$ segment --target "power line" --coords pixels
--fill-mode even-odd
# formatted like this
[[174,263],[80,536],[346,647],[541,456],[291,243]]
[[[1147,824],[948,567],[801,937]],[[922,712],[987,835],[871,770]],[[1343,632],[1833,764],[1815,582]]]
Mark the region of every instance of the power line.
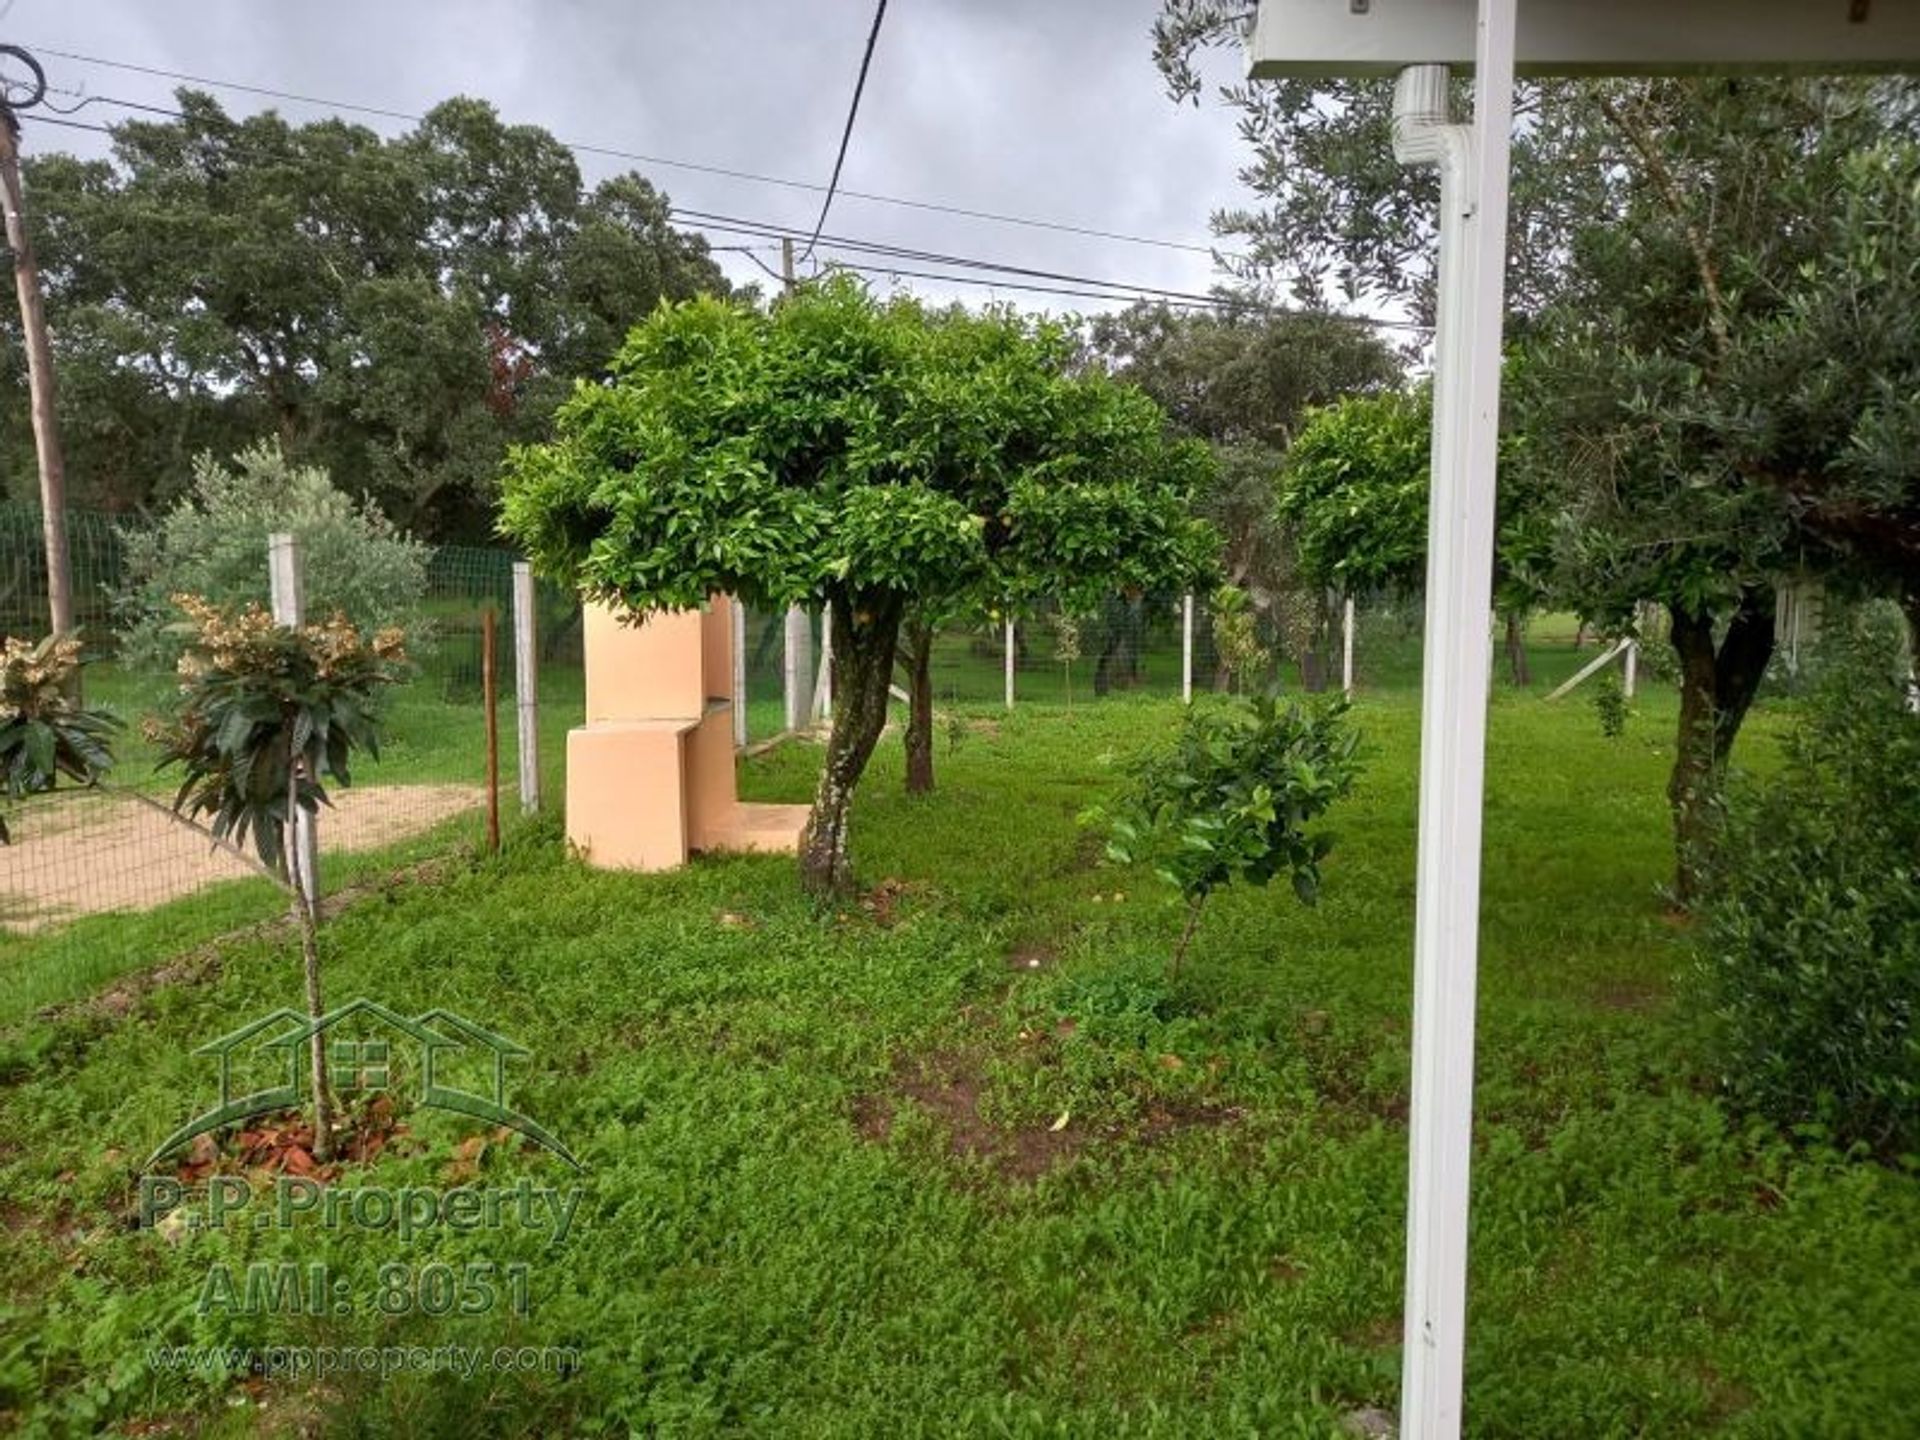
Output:
[[[1095,298],[1161,300],[1186,307],[1306,314],[1376,328],[1401,329],[1424,333],[1432,328],[1418,322],[1333,311],[1273,306],[1237,297],[1208,294],[1067,272],[1055,271],[850,237],[822,234],[817,237],[823,247],[875,258],[892,258],[992,272],[1083,287],[1103,287],[1119,294],[1104,294],[1088,290],[1052,291],[1046,286],[1016,287]],[[670,210],[675,219],[696,229],[728,235],[752,235],[770,238],[798,238],[798,228],[676,206]],[[993,282],[845,262],[847,268],[977,284]]]
[[17,119],[39,124],[48,124],[70,129],[82,130],[112,136],[112,131],[108,126],[60,118],[54,115],[40,114],[29,111],[16,114]]
[[[1431,328],[1415,322],[1330,311],[1298,311],[1246,300],[1075,273],[1047,270],[992,260],[825,233],[816,229],[807,242],[872,260],[895,259],[1015,276],[1021,280],[997,280],[850,260],[833,262],[843,268],[863,273],[1014,290],[1079,299],[1148,301],[1196,311],[1254,310],[1266,313],[1304,313],[1369,327],[1425,332]],[[669,210],[674,218],[700,231],[773,239],[798,239],[803,232],[799,227],[677,206]],[[108,127],[32,113],[22,118],[111,135]],[[85,102],[123,105],[184,120],[182,112],[98,95]],[[710,249],[742,254],[772,279],[784,280],[745,246],[718,243]],[[1023,283],[1031,281],[1060,282],[1055,284]]]
[[[850,261],[833,261],[830,266],[868,274],[930,280],[938,282],[1107,301],[1127,300],[1129,295],[1108,291],[1093,291],[967,275],[953,275],[875,264],[866,264]],[[1231,308],[1235,302],[1223,300],[1163,299],[1156,301],[1172,308],[1205,311],[1218,311]],[[1146,299],[1151,297],[1136,296],[1131,298]]]
[[[840,189],[839,196],[872,203],[1195,254],[1232,256],[1231,252],[1217,252],[1213,246],[1140,235],[1073,223],[852,189]],[[227,90],[342,112],[363,114],[417,125],[424,117],[415,113],[361,103],[316,97],[244,82],[226,80],[51,47],[38,47],[40,53],[69,61],[210,88]],[[789,189],[822,193],[830,188],[819,183],[583,142],[561,142],[580,153]],[[158,111],[153,107],[100,97],[101,102]]]
[[813,231],[799,260],[804,262],[810,258],[818,241],[837,190],[887,6],[887,0],[878,0],[828,186]]
[[[815,237],[821,246],[854,254],[946,265],[1029,278],[1109,288],[1137,296],[1151,295],[1206,304],[1220,303],[1218,297],[1145,284],[1035,268],[884,243],[823,234]],[[708,215],[673,207],[671,214],[683,224],[717,233],[799,239],[803,232],[775,224]]]
[[[1097,286],[1124,293],[1109,296],[1082,290],[1049,291],[1047,287],[1027,287],[1043,293],[1058,293],[1085,298],[1156,298],[1214,308],[1221,303],[1216,297],[1136,283],[1046,270],[842,236],[826,236],[817,227],[808,238],[809,250],[822,241],[834,249],[1064,282],[1078,286]],[[670,214],[697,229],[715,231],[721,234],[796,239],[804,232],[798,227],[673,206]],[[94,103],[115,105],[181,120],[187,118],[182,111],[104,95],[87,97],[62,112],[67,115]],[[713,250],[747,253],[746,257],[775,279],[783,279],[741,246],[714,245]],[[40,116],[49,122],[111,135],[107,127]],[[847,265],[874,273],[903,274],[908,272]],[[917,272],[935,280],[943,277]]]

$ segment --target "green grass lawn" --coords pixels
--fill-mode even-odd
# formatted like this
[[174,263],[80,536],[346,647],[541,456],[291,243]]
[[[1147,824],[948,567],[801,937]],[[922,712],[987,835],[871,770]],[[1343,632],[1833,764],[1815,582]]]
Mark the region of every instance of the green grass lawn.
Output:
[[[367,995],[409,1015],[443,1005],[521,1042],[511,1097],[580,1156],[583,1174],[529,1145],[467,1142],[470,1127],[422,1111],[374,1163],[350,1166],[336,1186],[580,1186],[584,1198],[563,1244],[519,1226],[468,1236],[236,1228],[170,1238],[128,1225],[144,1154],[210,1097],[213,1063],[194,1048],[300,994],[285,935],[240,937],[153,987],[0,1029],[0,1429],[85,1435],[133,1420],[168,1422],[166,1433],[1179,1436],[1333,1435],[1343,1413],[1395,1399],[1404,1211],[1417,706],[1403,694],[1362,699],[1367,775],[1342,808],[1318,910],[1277,891],[1218,899],[1176,984],[1163,966],[1180,917],[1149,877],[1101,868],[1074,815],[1113,784],[1111,762],[1169,733],[1177,704],[1118,700],[1074,710],[981,708],[957,748],[941,735],[937,794],[905,797],[897,742],[883,744],[856,811],[865,901],[819,912],[797,897],[790,861],[721,858],[656,878],[594,873],[568,858],[551,821],[517,830],[505,854],[379,888],[333,922],[324,940],[330,999]],[[1798,1149],[1722,1110],[1682,1002],[1688,937],[1663,918],[1672,697],[1654,692],[1620,741],[1602,739],[1590,706],[1499,693],[1491,720],[1468,1382],[1468,1429],[1488,1436],[1892,1435],[1920,1410],[1920,1180]],[[148,1345],[569,1345],[576,1371],[234,1381],[161,1371]],[[383,1315],[372,1302],[384,1264],[526,1264],[530,1314]],[[282,1258],[326,1265],[359,1307],[344,1317],[195,1313],[211,1266]],[[806,799],[818,748],[794,742],[748,764],[743,786],[759,799]],[[1742,746],[1763,757],[1779,722],[1764,711]]]

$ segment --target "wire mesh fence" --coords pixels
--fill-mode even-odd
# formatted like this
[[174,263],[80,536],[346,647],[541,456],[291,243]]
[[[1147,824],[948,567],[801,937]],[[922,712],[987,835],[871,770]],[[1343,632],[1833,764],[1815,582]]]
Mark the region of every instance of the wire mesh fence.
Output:
[[[76,614],[93,661],[84,672],[85,701],[121,718],[113,768],[97,788],[60,787],[5,802],[12,841],[0,849],[0,1018],[66,997],[202,940],[285,913],[286,896],[251,856],[224,846],[171,810],[179,774],[160,769],[157,736],[142,720],[163,714],[179,691],[170,656],[120,642],[127,631],[129,522],[79,512],[66,517]],[[408,629],[410,662],[405,680],[384,696],[380,755],[356,761],[351,787],[332,786],[317,820],[322,898],[481,842],[493,800],[509,825],[522,810],[519,673],[526,673],[538,698],[538,742],[528,747],[530,786],[556,806],[563,786],[565,732],[584,716],[582,612],[578,598],[549,586],[533,586],[530,663],[517,667],[513,554],[484,548],[443,547],[428,554]],[[0,617],[9,636],[38,638],[47,628],[43,535],[37,506],[0,506]],[[225,603],[270,605],[266,536],[260,536],[258,578],[216,598]],[[307,619],[322,619],[331,610],[326,594],[308,595]]]
[[[285,896],[247,857],[222,849],[170,811],[174,777],[157,769],[158,746],[138,723],[178,695],[172,661],[129,642],[129,551],[142,548],[131,522],[79,511],[63,517],[73,562],[75,611],[97,662],[85,672],[86,697],[125,719],[108,782],[95,789],[62,788],[6,802],[14,842],[0,851],[0,1020],[284,910]],[[385,697],[382,753],[356,766],[353,786],[336,788],[317,822],[322,896],[482,843],[494,808],[509,826],[534,793],[556,811],[563,802],[566,735],[585,718],[584,611],[578,595],[516,578],[514,555],[498,549],[447,546],[427,552],[410,612],[410,673]],[[1364,692],[1418,694],[1423,611],[1419,597],[1360,596],[1349,625],[1342,596],[1282,597],[1219,612],[1207,597],[1117,595],[1082,612],[1044,604],[1011,618],[991,608],[941,624],[930,648],[931,693],[937,706],[1080,706],[1126,696],[1171,699],[1210,691],[1338,689],[1345,673]],[[822,613],[742,611],[736,633],[736,740],[750,747],[824,719],[829,681]],[[0,506],[0,626],[9,636],[36,637],[46,630],[44,541],[37,506]],[[1543,617],[1509,646],[1509,658],[1538,691],[1571,677],[1599,648],[1570,617]],[[258,537],[258,575],[221,600],[268,605],[267,536]],[[328,613],[328,595],[308,594],[309,619]],[[1496,648],[1495,679],[1511,676]],[[538,731],[523,752],[520,726]]]

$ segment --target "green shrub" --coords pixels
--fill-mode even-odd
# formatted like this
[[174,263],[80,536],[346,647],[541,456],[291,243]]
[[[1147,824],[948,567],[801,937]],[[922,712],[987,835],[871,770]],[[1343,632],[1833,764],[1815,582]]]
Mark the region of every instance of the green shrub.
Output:
[[1786,743],[1786,764],[1776,778],[1733,784],[1720,802],[1714,852],[1707,862],[1701,964],[1715,1018],[1724,1086],[1744,1107],[1791,1125],[1818,1127],[1840,1143],[1862,1142],[1885,1153],[1920,1149],[1920,1032],[1913,1023],[1920,1004],[1920,718],[1907,709],[1900,662],[1885,644],[1857,639],[1832,661],[1801,723]]
[[1169,967],[1176,973],[1212,891],[1239,880],[1261,886],[1285,874],[1302,903],[1317,900],[1320,861],[1332,846],[1331,835],[1305,828],[1348,790],[1359,769],[1354,757],[1358,738],[1345,721],[1345,702],[1310,708],[1265,697],[1197,704],[1188,711],[1172,750],[1152,750],[1131,763],[1131,785],[1112,811],[1094,810],[1086,818],[1108,828],[1107,858],[1118,864],[1144,863],[1181,894],[1188,907],[1187,923]]
[[360,630],[401,628],[413,653],[421,653],[427,626],[420,607],[426,588],[429,548],[402,533],[369,502],[359,504],[333,485],[325,469],[292,464],[271,441],[240,452],[230,467],[205,454],[196,461],[191,489],[153,527],[122,530],[127,580],[115,600],[123,653],[134,664],[170,669],[182,650],[173,597],[185,592],[222,607],[265,602],[269,593],[267,536],[275,531],[291,532],[300,539],[305,603],[310,614],[342,613]]
[[1609,739],[1618,739],[1624,734],[1630,713],[1621,677],[1610,671],[1597,682],[1593,702],[1603,735]]
[[[12,801],[53,787],[62,775],[82,785],[93,785],[112,766],[111,741],[121,722],[107,711],[87,708],[73,698],[74,683],[83,663],[80,639],[47,637],[37,643],[8,637],[0,649],[0,796]],[[4,816],[0,812],[0,845],[11,839]]]

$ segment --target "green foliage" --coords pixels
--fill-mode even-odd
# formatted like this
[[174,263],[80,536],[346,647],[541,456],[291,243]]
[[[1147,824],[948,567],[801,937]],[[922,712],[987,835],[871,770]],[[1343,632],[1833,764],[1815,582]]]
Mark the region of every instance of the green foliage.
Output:
[[1162,305],[1141,304],[1091,322],[1089,338],[1095,354],[1117,374],[1155,399],[1183,431],[1209,441],[1218,462],[1212,481],[1195,496],[1196,513],[1213,525],[1222,538],[1221,569],[1227,581],[1250,592],[1259,611],[1299,610],[1301,578],[1286,528],[1276,510],[1277,480],[1288,448],[1314,408],[1398,383],[1403,362],[1369,329],[1310,311],[1229,310],[1218,314],[1182,314]]
[[1053,632],[1054,660],[1062,666],[1067,706],[1072,707],[1072,667],[1082,659],[1082,635],[1081,618],[1064,609],[1057,609],[1049,614],[1048,620]]
[[[1205,964],[1172,985],[1163,973],[1178,914],[1083,864],[1072,809],[1115,783],[1098,754],[1150,745],[1178,715],[1174,703],[1118,699],[1065,726],[1024,708],[953,757],[943,807],[992,824],[929,825],[927,806],[898,793],[899,751],[884,747],[862,814],[865,863],[913,884],[892,915],[818,914],[773,857],[718,858],[661,876],[598,871],[573,862],[551,821],[495,857],[369,887],[328,922],[329,994],[375,996],[411,1014],[444,1005],[532,1049],[507,1072],[514,1100],[584,1158],[583,1176],[516,1145],[486,1144],[469,1185],[583,1187],[573,1233],[558,1247],[518,1226],[420,1238],[348,1226],[200,1232],[177,1244],[126,1225],[129,1163],[211,1093],[213,1063],[194,1048],[287,1000],[281,931],[148,938],[142,971],[184,950],[217,958],[194,977],[33,1015],[9,979],[0,1044],[0,1412],[24,1434],[271,1430],[283,1412],[234,1402],[247,1382],[158,1367],[150,1345],[579,1345],[578,1370],[333,1376],[320,1427],[392,1435],[721,1433],[752,1437],[991,1434],[1332,1436],[1352,1408],[1395,1404],[1402,1288],[1417,704],[1399,692],[1361,702],[1371,762],[1346,803],[1317,908],[1228,894],[1208,908]],[[1690,1064],[1690,1028],[1666,989],[1683,944],[1650,900],[1668,849],[1658,753],[1601,743],[1586,708],[1495,703],[1487,852],[1544,861],[1488,867],[1476,1051],[1472,1430],[1533,1436],[1881,1435],[1912,1410],[1920,1301],[1912,1276],[1920,1179],[1885,1166],[1843,1166],[1730,1117]],[[357,1299],[389,1263],[532,1264],[531,1315],[196,1315],[212,1263],[324,1263]],[[408,1142],[344,1166],[335,1187],[447,1186],[449,1159],[473,1131],[415,1110]],[[744,792],[759,800],[805,798],[820,750],[782,746],[743,765]],[[1048,945],[1035,968],[1009,954]]]
[[1209,619],[1216,655],[1231,675],[1236,688],[1243,692],[1255,685],[1271,664],[1271,652],[1259,639],[1257,621],[1248,594],[1237,586],[1223,585],[1215,590],[1209,600]]
[[361,750],[378,759],[380,735],[376,693],[402,676],[404,636],[395,628],[366,637],[343,615],[297,628],[278,625],[257,605],[233,612],[185,594],[177,602],[192,622],[189,644],[179,663],[180,699],[168,723],[157,729],[162,766],[180,765],[185,773],[173,805],[191,816],[209,815],[212,834],[240,846],[251,838],[263,865],[286,874],[283,834],[292,817],[290,803],[311,813],[328,800],[322,777],[350,786],[352,755]]
[[[1293,444],[1281,479],[1279,513],[1294,539],[1302,574],[1316,584],[1349,593],[1417,593],[1425,580],[1431,462],[1432,392],[1426,388],[1353,397],[1311,414]],[[1525,467],[1515,463],[1525,449],[1521,437],[1504,437],[1497,499],[1494,602],[1503,611],[1524,612],[1542,601],[1554,523]]]
[[316,614],[339,612],[367,631],[400,626],[415,652],[425,650],[429,628],[420,606],[427,587],[428,548],[401,532],[370,502],[357,503],[333,484],[325,469],[289,462],[276,441],[241,450],[230,467],[207,455],[194,462],[194,485],[154,525],[128,526],[119,532],[125,555],[124,584],[116,600],[124,656],[136,665],[170,666],[182,648],[173,596],[183,592],[229,608],[261,600],[269,592],[268,535],[288,531],[300,541],[305,601]]
[[1201,906],[1217,889],[1239,881],[1260,887],[1285,874],[1302,903],[1314,904],[1319,894],[1320,863],[1334,842],[1329,832],[1307,828],[1351,787],[1359,768],[1355,756],[1359,735],[1347,724],[1345,702],[1310,709],[1265,696],[1242,701],[1202,703],[1189,708],[1174,746],[1142,755],[1129,766],[1130,787],[1110,812],[1097,810],[1088,817],[1108,830],[1107,857],[1118,865],[1147,864],[1190,905],[1190,923],[1173,960],[1177,968]]
[[1089,329],[1093,350],[1119,374],[1151,395],[1184,431],[1220,446],[1249,446],[1276,455],[1285,451],[1306,416],[1316,407],[1395,384],[1404,372],[1398,356],[1372,330],[1324,313],[1229,309],[1216,314],[1184,313],[1142,301],[1124,311],[1095,318]]
[[1801,725],[1786,742],[1786,765],[1779,775],[1738,785],[1722,798],[1714,855],[1705,872],[1701,965],[1717,1027],[1722,1082],[1739,1103],[1784,1124],[1815,1126],[1843,1143],[1858,1141],[1883,1152],[1920,1152],[1920,803],[1920,717],[1908,709],[1903,658],[1896,649],[1858,645],[1849,659],[1833,662]]
[[1610,670],[1596,682],[1593,704],[1603,735],[1609,739],[1617,739],[1624,735],[1630,712],[1621,678]]
[[[47,637],[36,643],[8,637],[0,651],[0,772],[6,798],[13,800],[52,788],[62,775],[82,785],[94,785],[114,763],[110,743],[121,722],[108,711],[79,704],[72,696],[84,663],[78,637]],[[4,815],[0,813],[0,845],[11,842]]]
[[582,386],[560,412],[554,443],[515,451],[509,469],[502,525],[549,575],[636,610],[691,607],[720,590],[767,609],[834,598],[863,606],[883,593],[935,607],[963,594],[1005,599],[1170,586],[1208,565],[1211,532],[1186,516],[1185,501],[1210,470],[1204,446],[1169,441],[1161,412],[1141,394],[1100,376],[1070,377],[1065,332],[1006,313],[929,312],[906,298],[879,303],[845,277],[803,291],[765,313],[706,299],[661,308],[630,335],[608,386]]
[[1279,514],[1291,529],[1303,570],[1318,583],[1349,593],[1417,589],[1424,575],[1431,440],[1431,393],[1426,389],[1350,399],[1313,413],[1289,452],[1281,484]]
[[[702,239],[671,227],[666,198],[632,172],[586,187],[572,153],[543,129],[505,123],[483,101],[451,99],[393,138],[333,118],[298,125],[271,111],[236,119],[204,92],[179,92],[180,120],[117,123],[108,160],[45,153],[26,162],[61,385],[61,420],[77,502],[122,512],[166,502],[184,485],[195,454],[227,454],[265,432],[278,435],[293,459],[326,467],[351,494],[369,496],[409,528],[447,540],[485,531],[506,444],[541,431],[576,375],[592,373],[658,301],[727,288]],[[32,473],[23,392],[7,386],[0,441],[29,460],[9,473]]]

